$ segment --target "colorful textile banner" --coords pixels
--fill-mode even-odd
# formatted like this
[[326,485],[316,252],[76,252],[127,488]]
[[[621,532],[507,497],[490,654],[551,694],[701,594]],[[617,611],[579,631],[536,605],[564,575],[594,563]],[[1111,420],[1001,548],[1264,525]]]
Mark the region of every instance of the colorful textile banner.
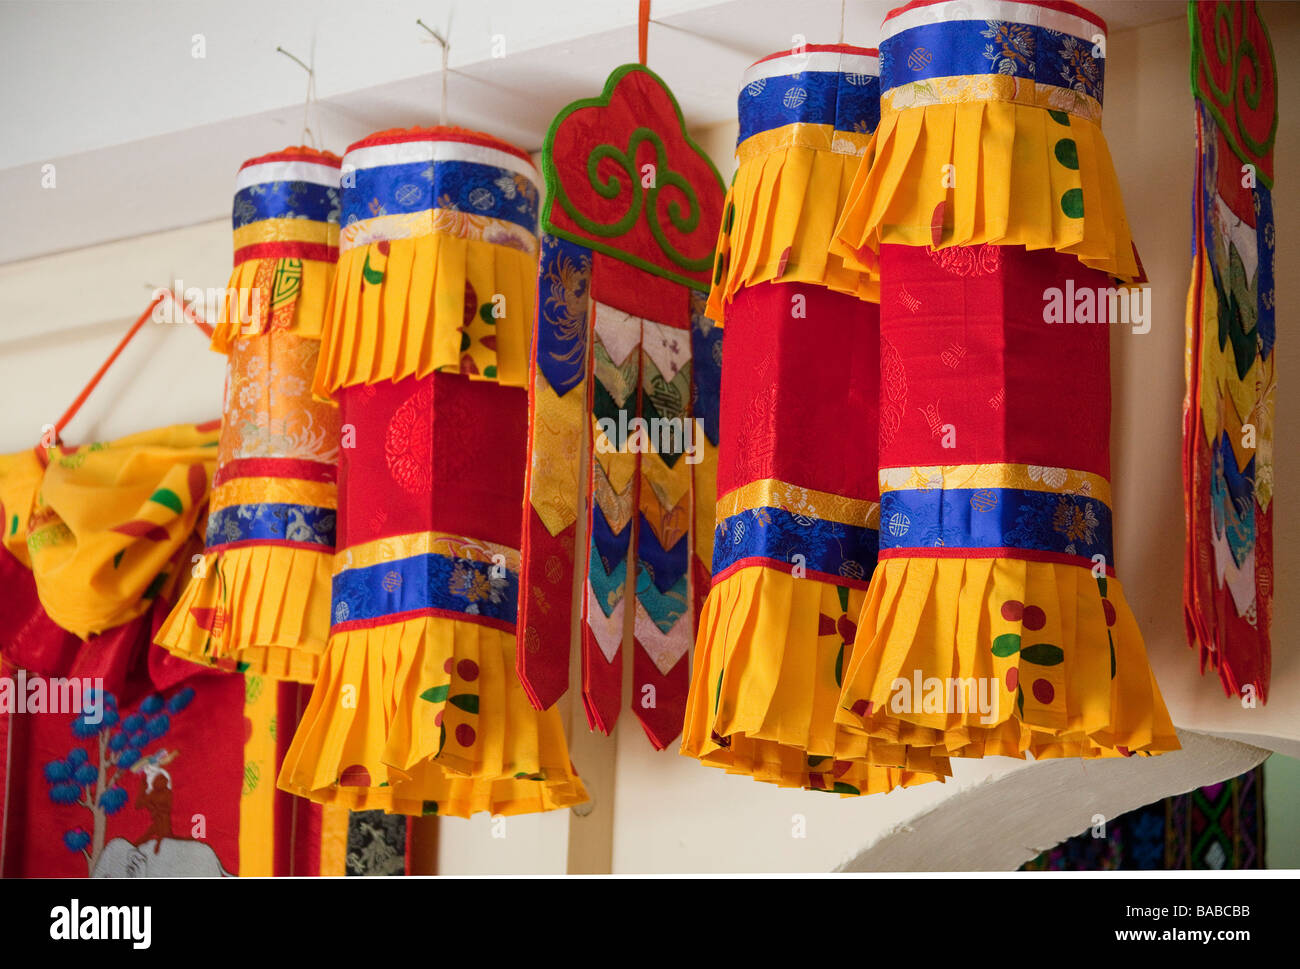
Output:
[[[664,749],[680,733],[689,679],[687,655],[707,580],[716,458],[720,335],[703,308],[723,198],[721,182],[709,159],[686,134],[680,108],[660,79],[646,68],[629,64],[612,73],[599,97],[573,103],[553,120],[542,155],[547,184],[529,412],[529,462],[522,557],[519,673],[535,706],[548,709],[568,688],[575,568],[585,577],[579,606],[584,708],[591,728],[609,734],[622,706],[623,643],[632,636],[633,709],[655,748]],[[579,533],[587,537],[581,556],[575,546]]]
[[1184,604],[1188,641],[1199,652],[1201,669],[1216,669],[1227,695],[1267,701],[1271,666],[1270,630],[1273,610],[1273,469],[1276,372],[1274,270],[1276,243],[1273,216],[1273,143],[1278,121],[1276,67],[1268,33],[1254,2],[1189,3],[1197,156],[1193,217],[1193,265],[1187,317],[1187,393],[1184,404],[1184,475],[1187,528]]

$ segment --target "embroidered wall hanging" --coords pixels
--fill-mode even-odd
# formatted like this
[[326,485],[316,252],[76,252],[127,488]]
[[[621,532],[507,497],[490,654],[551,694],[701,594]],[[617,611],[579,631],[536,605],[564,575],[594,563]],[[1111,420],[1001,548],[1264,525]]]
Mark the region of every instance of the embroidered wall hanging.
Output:
[[1147,870],[1231,870],[1265,868],[1265,804],[1263,796],[1264,769],[1262,765],[1229,780],[1158,801],[1106,822],[1105,837],[1095,837],[1091,830],[1071,838],[1023,865],[1021,870],[1044,871]]
[[840,45],[810,45],[761,59],[745,72],[739,96],[738,172],[728,194],[709,306],[711,317],[725,322],[717,504],[711,587],[701,615],[682,751],[707,763],[778,784],[853,794],[881,791],[947,774],[946,759],[853,735],[834,724],[841,681],[876,558],[880,506],[875,457],[879,378],[879,313],[872,279],[827,252],[834,226],[880,113],[877,51]]
[[337,256],[339,205],[339,157],[307,148],[292,148],[246,161],[239,172],[233,210],[235,264],[211,346],[229,357],[218,465],[210,505],[205,553],[194,567],[195,577],[159,633],[158,644],[193,661],[307,683],[314,682],[328,634],[331,563],[335,532],[338,420],[336,408],[312,398],[321,328]]
[[[330,828],[318,807],[276,792],[272,781],[303,700],[299,686],[203,669],[150,645],[197,556],[218,438],[216,421],[210,425],[173,427],[79,448],[61,446],[0,457],[0,502],[7,525],[0,571],[8,602],[0,615],[0,744],[6,765],[0,801],[0,874],[11,876],[310,874],[329,872]],[[55,622],[45,603],[65,622],[100,630],[84,640]]]
[[568,688],[575,568],[584,578],[579,596],[583,703],[591,729],[611,732],[622,704],[623,644],[632,640],[632,708],[655,748],[663,749],[680,733],[689,681],[688,655],[699,603],[707,591],[715,484],[721,335],[706,314],[705,305],[724,190],[712,162],[686,134],[680,108],[659,77],[641,65],[624,65],[611,74],[600,96],[567,106],[551,123],[541,158],[547,184],[529,401],[529,444],[522,572],[519,673],[535,706],[548,709]]
[[1084,757],[1158,753],[1180,746],[1147,661],[1143,639],[1115,575],[1109,479],[1109,327],[1086,313],[1088,300],[1069,300],[1074,317],[1056,319],[1045,293],[1099,293],[1140,273],[1100,124],[1105,23],[1084,8],[1065,2],[985,3],[977,20],[964,3],[916,0],[885,18],[881,48],[882,115],[872,155],[860,169],[838,231],[837,251],[849,264],[881,274],[880,557],[860,616],[836,718],[847,729],[883,741],[933,747],[937,754]]
[[1193,238],[1193,265],[1187,321],[1187,393],[1184,406],[1184,473],[1187,528],[1184,605],[1189,643],[1199,650],[1201,669],[1216,669],[1227,695],[1267,700],[1271,665],[1270,640],[1273,588],[1273,442],[1276,380],[1274,280],[1273,143],[1277,125],[1277,72],[1268,32],[1254,2],[1189,3],[1197,146]]
[[571,765],[558,711],[534,711],[514,670],[527,410],[525,379],[537,260],[537,173],[525,152],[489,135],[454,127],[383,131],[351,146],[344,158],[339,262],[314,386],[339,406],[338,533],[333,567],[331,631],[319,678],[278,780],[282,788],[320,802],[409,814],[526,813],[581,803],[587,795]]

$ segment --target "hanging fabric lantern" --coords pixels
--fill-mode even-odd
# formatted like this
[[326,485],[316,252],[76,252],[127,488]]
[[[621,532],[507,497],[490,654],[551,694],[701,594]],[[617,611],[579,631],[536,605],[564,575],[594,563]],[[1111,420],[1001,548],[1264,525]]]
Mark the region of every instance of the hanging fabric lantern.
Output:
[[[701,614],[682,752],[707,763],[778,784],[854,794],[881,791],[947,774],[946,761],[847,734],[834,725],[841,679],[876,556],[879,506],[876,466],[878,308],[872,279],[827,252],[841,207],[879,115],[879,80],[875,50],[840,45],[810,45],[762,59],[749,68],[741,82],[737,173],[727,203],[708,310],[726,326],[712,588]],[[825,442],[837,456],[809,442]]]
[[[1273,608],[1272,509],[1276,372],[1274,266],[1276,241],[1273,214],[1273,143],[1278,121],[1276,68],[1268,33],[1255,3],[1199,4],[1188,4],[1197,131],[1197,160],[1193,236],[1193,272],[1189,298],[1187,346],[1189,364],[1184,412],[1184,473],[1188,536],[1185,570],[1184,606],[1189,642],[1199,650],[1201,666],[1216,669],[1227,695],[1267,701],[1271,668],[1270,630]],[[1240,70],[1236,60],[1252,56],[1253,70]]]
[[351,146],[343,159],[341,253],[314,386],[339,404],[340,433],[338,542],[333,565],[331,629],[320,675],[280,776],[280,787],[317,801],[410,814],[525,813],[581,803],[587,796],[570,762],[558,711],[539,713],[531,707],[514,669],[527,402],[524,384],[537,255],[537,174],[526,153],[491,136],[455,127],[380,132]]
[[322,325],[337,256],[340,159],[334,154],[301,147],[248,160],[240,169],[234,205],[235,264],[211,347],[229,356],[223,423],[205,552],[181,601],[159,634],[159,644],[181,656],[200,662],[305,683],[314,682],[328,635],[331,568],[336,516],[337,410],[311,396]]
[[[624,65],[610,75],[600,96],[570,104],[552,122],[541,157],[547,184],[530,400],[528,480],[524,532],[519,672],[536,707],[549,708],[568,689],[575,567],[584,577],[580,608],[583,703],[592,730],[612,731],[622,703],[624,641],[632,639],[632,707],[652,744],[661,750],[680,734],[689,682],[689,649],[707,581],[716,467],[718,373],[721,335],[705,314],[705,297],[723,198],[723,186],[712,163],[687,135],[677,102],[658,76],[641,65]],[[581,533],[587,548],[575,548]]]
[[1106,25],[1083,8],[1064,2],[988,3],[974,20],[965,4],[913,2],[886,17],[881,45],[882,119],[837,231],[837,253],[866,270],[877,262],[881,279],[880,552],[845,675],[837,722],[878,741],[926,746],[951,755],[1111,756],[1176,750],[1178,741],[1149,667],[1141,634],[1115,576],[1109,478],[1109,327],[1098,323],[1117,277],[1131,282],[1139,273],[1115,177],[1099,126]]

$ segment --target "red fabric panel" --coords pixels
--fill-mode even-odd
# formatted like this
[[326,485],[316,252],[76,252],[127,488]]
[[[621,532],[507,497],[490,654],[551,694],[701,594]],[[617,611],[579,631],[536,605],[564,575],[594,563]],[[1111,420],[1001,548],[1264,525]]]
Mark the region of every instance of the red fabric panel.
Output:
[[[665,677],[642,647],[638,644],[633,651],[633,679],[632,706],[650,741],[657,750],[664,750],[682,732],[690,675],[690,654],[682,656]],[[647,684],[652,687],[656,705],[652,708],[643,707],[644,688]]]
[[515,547],[519,546],[526,444],[527,392],[451,373],[436,373],[429,377],[342,388],[338,391],[345,446],[349,439],[348,425],[355,429],[355,446],[340,449],[338,546],[343,548],[390,536],[438,530]]
[[598,252],[593,252],[592,297],[598,302],[611,306],[624,312],[662,324],[689,330],[691,325],[690,290],[682,285],[647,272],[627,263]]
[[879,309],[875,305],[818,286],[783,283],[765,283],[740,289],[728,310],[721,389],[721,427],[718,486],[719,497],[754,480],[773,478],[803,487],[859,499],[879,500],[876,455],[879,374],[878,345]]
[[[1045,323],[1046,290],[1057,287],[1064,293],[1110,288],[1106,274],[1084,267],[1072,256],[1049,250],[1030,251],[1010,246],[955,247],[943,250],[885,244],[882,248],[880,467],[1008,463],[1077,469],[1109,477],[1109,344],[1111,323]],[[955,429],[955,447],[942,447],[946,424]]]
[[[622,694],[622,650],[617,653],[613,662],[607,662],[598,643],[588,627],[583,626],[583,702],[589,728],[608,735],[612,730],[618,717]],[[633,608],[634,602],[630,600],[626,602],[626,608]]]
[[572,616],[572,587],[576,526],[570,526],[553,537],[535,512],[529,506],[525,511],[525,526],[529,553],[523,560],[520,581],[521,598],[516,661],[521,680],[532,704],[538,709],[549,709],[568,688]]

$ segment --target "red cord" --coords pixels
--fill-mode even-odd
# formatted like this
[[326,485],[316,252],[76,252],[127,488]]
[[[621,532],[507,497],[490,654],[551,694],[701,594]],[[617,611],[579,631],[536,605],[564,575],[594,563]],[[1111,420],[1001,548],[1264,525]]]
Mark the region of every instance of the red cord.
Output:
[[[65,413],[54,426],[56,444],[62,444],[59,436],[68,423],[72,420],[109,369],[129,343],[151,317],[155,309],[164,298],[174,298],[170,290],[161,290],[150,302],[146,309],[135,322],[79,394]],[[213,332],[213,328],[200,318],[191,308],[180,302],[179,304],[185,316],[210,338]]]
[[647,62],[648,27],[650,10],[650,0],[639,0],[638,42],[639,46],[639,63],[644,67]]

